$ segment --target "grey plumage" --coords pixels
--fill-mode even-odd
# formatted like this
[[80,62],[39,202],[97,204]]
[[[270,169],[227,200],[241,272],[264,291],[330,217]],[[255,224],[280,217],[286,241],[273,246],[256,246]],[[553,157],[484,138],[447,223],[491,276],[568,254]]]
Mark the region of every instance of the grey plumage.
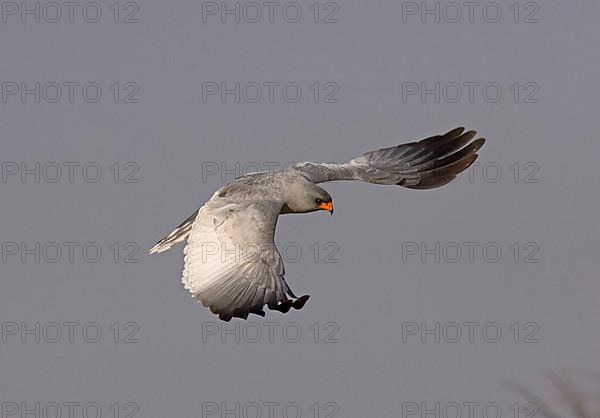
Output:
[[294,165],[290,168],[301,172],[314,183],[319,183],[340,180],[357,180],[377,184],[394,184],[413,189],[426,189],[439,187],[451,181],[461,172],[470,166],[477,157],[476,153],[484,143],[486,139],[481,138],[471,142],[476,135],[475,131],[464,132],[464,128],[457,128],[443,135],[434,136],[423,140],[368,152],[344,164],[320,164],[307,162]]
[[481,138],[473,141],[476,131],[464,132],[464,128],[457,128],[443,135],[434,136],[423,140],[368,152],[346,163],[340,164],[307,162],[294,164],[283,171],[251,174],[239,178],[216,191],[209,201],[151,249],[150,254],[162,252],[187,239],[184,255],[185,265],[182,280],[185,287],[197,299],[226,322],[233,317],[247,318],[250,313],[264,316],[263,306],[286,313],[292,308],[302,309],[309,296],[296,297],[284,279],[285,271],[281,257],[274,244],[275,225],[281,213],[305,213],[323,209],[333,211],[331,196],[316,184],[329,181],[355,180],[378,184],[398,185],[413,189],[431,189],[447,184],[474,162],[485,139]]

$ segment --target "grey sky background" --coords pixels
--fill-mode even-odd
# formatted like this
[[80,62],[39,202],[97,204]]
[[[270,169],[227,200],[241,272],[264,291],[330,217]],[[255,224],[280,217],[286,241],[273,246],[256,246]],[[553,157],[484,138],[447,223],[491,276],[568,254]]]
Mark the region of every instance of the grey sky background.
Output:
[[[314,23],[310,2],[300,3],[304,13],[299,23],[286,23],[276,11],[274,23],[222,23],[217,15],[202,21],[202,3],[190,1],[139,1],[138,23],[115,23],[106,3],[99,23],[86,23],[76,11],[74,23],[22,23],[17,15],[0,24],[0,71],[2,83],[97,82],[104,90],[98,103],[87,103],[76,88],[74,104],[63,97],[57,104],[9,95],[0,104],[0,160],[20,164],[80,162],[72,184],[63,177],[57,184],[9,175],[1,184],[0,229],[3,243],[80,242],[73,264],[64,252],[56,264],[8,254],[1,264],[0,316],[3,323],[96,322],[104,332],[97,344],[83,341],[79,327],[72,344],[64,334],[57,344],[9,335],[0,345],[0,392],[3,402],[98,402],[109,417],[111,403],[135,402],[142,417],[202,417],[202,402],[298,402],[304,416],[312,416],[311,404],[337,403],[340,417],[399,417],[403,402],[498,402],[504,416],[513,416],[509,406],[524,399],[503,385],[513,380],[548,399],[553,395],[543,371],[598,369],[600,349],[597,263],[598,235],[597,127],[599,4],[588,1],[538,1],[537,23],[522,23],[531,10],[522,2],[518,24],[508,2],[500,4],[504,15],[498,23],[487,23],[478,7],[472,24],[466,14],[456,23],[402,15],[402,1],[338,2],[337,23]],[[278,322],[273,343],[264,334],[257,343],[221,341],[219,335],[203,339],[203,323],[217,324],[216,317],[193,301],[181,287],[182,246],[159,256],[146,257],[147,249],[200,206],[223,184],[218,174],[202,178],[203,163],[234,164],[304,161],[346,161],[368,150],[423,138],[464,125],[489,138],[472,173],[439,190],[417,191],[358,183],[324,184],[336,202],[333,218],[323,213],[280,217],[276,240],[302,248],[300,260],[286,263],[287,281],[297,294],[312,295],[304,310],[251,318],[266,333],[265,321]],[[276,90],[275,103],[201,97],[206,82],[296,82],[304,91],[298,103],[287,103]],[[486,342],[477,327],[474,343],[465,334],[455,343],[410,336],[403,342],[402,328],[405,322],[436,324],[473,322],[498,324],[504,333],[497,343]],[[497,103],[486,102],[479,87],[472,104],[465,95],[458,102],[402,95],[403,83],[496,83],[504,89]],[[436,244],[459,243],[464,252],[456,263],[402,253],[410,242]],[[336,83],[338,103],[314,103],[310,85]],[[113,182],[111,164],[135,163],[137,183]],[[114,103],[111,84],[136,83],[135,103]],[[83,180],[80,166],[95,161],[104,170],[97,184]],[[104,251],[98,263],[86,262],[81,256],[81,245],[96,242]],[[280,330],[293,322],[304,332],[297,344],[284,341]],[[480,250],[488,242],[503,249],[499,262],[486,262]],[[123,343],[125,323],[137,323],[136,343]],[[136,263],[122,263],[129,241],[137,244]],[[536,103],[524,103],[526,82],[537,86]],[[537,343],[523,343],[530,322],[535,323]],[[464,242],[477,242],[474,262],[469,262]],[[335,264],[324,261],[330,241],[337,250]],[[334,323],[336,343],[324,343],[330,321]],[[116,344],[110,326],[116,321],[122,331]],[[110,246],[116,242],[122,250],[116,264]],[[510,328],[516,321],[521,329],[517,344]],[[521,86],[517,104],[510,88],[516,82]],[[533,247],[537,263],[522,262]],[[498,165],[503,171],[497,182],[489,181]],[[518,182],[513,179],[515,163],[521,168]],[[321,329],[317,344],[310,326]],[[517,263],[510,246],[520,247]],[[321,249],[315,263],[313,243]]]

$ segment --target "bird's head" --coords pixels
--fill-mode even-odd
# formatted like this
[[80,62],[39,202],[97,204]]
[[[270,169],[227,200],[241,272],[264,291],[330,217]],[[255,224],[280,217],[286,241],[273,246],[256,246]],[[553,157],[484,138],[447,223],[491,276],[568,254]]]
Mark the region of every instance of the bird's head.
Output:
[[325,210],[333,214],[333,208],[332,197],[326,190],[307,180],[289,182],[289,186],[284,194],[285,198],[285,212],[298,213],[303,213],[312,212],[320,210]]

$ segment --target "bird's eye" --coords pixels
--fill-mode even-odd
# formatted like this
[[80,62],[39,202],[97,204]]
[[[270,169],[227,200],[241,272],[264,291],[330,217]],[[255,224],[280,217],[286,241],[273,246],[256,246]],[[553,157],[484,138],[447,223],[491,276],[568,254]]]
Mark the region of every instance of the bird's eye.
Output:
[[315,201],[318,205],[319,204],[323,203],[323,202],[320,198],[316,198]]

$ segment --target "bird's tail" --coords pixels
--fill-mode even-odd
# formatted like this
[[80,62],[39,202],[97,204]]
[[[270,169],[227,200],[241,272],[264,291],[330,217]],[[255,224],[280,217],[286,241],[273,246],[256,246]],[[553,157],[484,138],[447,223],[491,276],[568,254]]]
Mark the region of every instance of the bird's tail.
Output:
[[378,184],[394,184],[413,189],[428,189],[440,187],[450,182],[459,174],[470,166],[477,158],[477,152],[485,142],[484,137],[471,142],[476,135],[476,131],[470,131],[464,132],[464,128],[457,128],[443,135],[434,136],[420,141],[368,152],[351,161],[351,165],[360,167],[359,174],[360,180]]
[[200,209],[192,214],[175,229],[170,233],[159,241],[158,243],[149,250],[149,254],[161,253],[168,250],[177,244],[184,241],[187,237],[191,231],[194,222],[200,210]]

